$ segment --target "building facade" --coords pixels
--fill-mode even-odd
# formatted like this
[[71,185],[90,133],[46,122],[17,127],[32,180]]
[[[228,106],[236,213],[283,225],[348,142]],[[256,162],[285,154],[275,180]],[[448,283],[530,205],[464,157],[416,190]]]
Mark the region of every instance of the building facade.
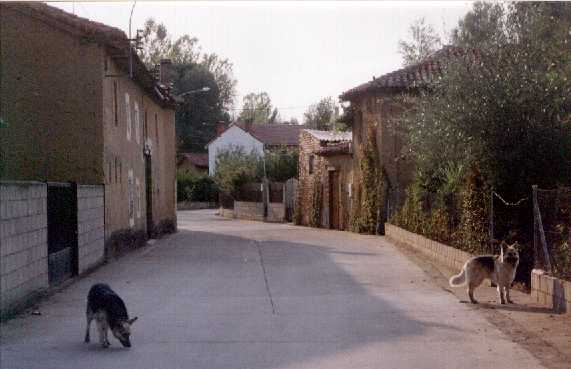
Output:
[[295,205],[299,207],[299,222],[303,225],[309,225],[319,227],[342,230],[350,229],[351,202],[353,179],[351,140],[352,136],[351,132],[333,132],[305,129],[300,133],[299,169],[298,198]]
[[404,94],[414,97],[420,89],[438,78],[443,72],[448,63],[459,57],[477,57],[476,51],[450,47],[445,47],[421,62],[387,74],[383,75],[349,90],[340,95],[340,100],[349,104],[352,112],[353,152],[352,168],[354,175],[354,190],[352,204],[355,214],[359,213],[363,179],[360,166],[365,145],[371,141],[369,135],[373,134],[380,165],[386,176],[388,188],[385,201],[380,212],[383,222],[404,202],[406,189],[413,179],[414,171],[414,164],[411,159],[403,149],[403,137],[397,134],[391,127],[390,122],[400,117],[406,108],[399,98]]
[[151,234],[175,229],[176,221],[174,101],[164,81],[157,81],[134,52],[125,34],[121,30],[79,17],[42,3],[2,3],[0,13],[1,73],[0,114],[7,125],[0,139],[4,171],[1,175],[2,179],[105,184],[105,242],[112,240],[115,235]]

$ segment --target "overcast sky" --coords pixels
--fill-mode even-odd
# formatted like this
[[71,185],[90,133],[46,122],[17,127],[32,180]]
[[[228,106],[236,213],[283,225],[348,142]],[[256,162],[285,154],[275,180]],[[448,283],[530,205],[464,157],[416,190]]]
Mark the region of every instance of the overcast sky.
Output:
[[[301,123],[303,114],[308,106],[327,96],[337,97],[343,91],[401,67],[401,59],[397,50],[398,40],[408,37],[408,28],[415,19],[423,17],[441,33],[451,29],[471,7],[471,2],[325,2],[321,1],[307,2],[154,2],[138,1],[133,16],[133,30],[141,28],[147,18],[152,17],[166,25],[169,33],[176,37],[185,34],[197,37],[202,50],[215,53],[234,62],[234,76],[238,80],[236,108],[240,108],[243,96],[250,92],[267,91],[284,120],[295,116]],[[60,2],[51,4],[81,16],[123,29],[127,33],[132,2]]]

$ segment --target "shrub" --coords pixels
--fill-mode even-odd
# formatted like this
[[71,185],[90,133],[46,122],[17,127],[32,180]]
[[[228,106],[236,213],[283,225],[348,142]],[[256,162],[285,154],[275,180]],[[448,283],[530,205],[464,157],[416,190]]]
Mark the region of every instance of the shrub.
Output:
[[216,202],[218,197],[218,189],[214,180],[205,173],[201,173],[194,171],[183,171],[177,173],[177,197],[178,201],[189,201],[212,202]]

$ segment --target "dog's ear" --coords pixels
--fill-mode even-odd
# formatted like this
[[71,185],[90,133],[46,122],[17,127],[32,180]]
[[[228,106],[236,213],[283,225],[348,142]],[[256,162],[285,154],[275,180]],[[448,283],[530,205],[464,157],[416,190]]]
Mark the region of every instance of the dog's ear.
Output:
[[135,317],[129,320],[128,321],[129,325],[132,325],[138,318],[139,317]]
[[500,251],[502,255],[504,254],[505,250],[508,246],[506,242],[505,241],[504,239],[500,244]]

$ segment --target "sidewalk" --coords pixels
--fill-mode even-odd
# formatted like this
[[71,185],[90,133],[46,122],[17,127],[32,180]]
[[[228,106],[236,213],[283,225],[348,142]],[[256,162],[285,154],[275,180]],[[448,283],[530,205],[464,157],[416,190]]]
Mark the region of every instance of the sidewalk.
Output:
[[500,305],[496,304],[497,294],[496,289],[491,287],[489,281],[485,281],[475,292],[475,297],[481,303],[477,305],[470,305],[465,288],[451,288],[448,283],[449,277],[459,272],[441,264],[434,262],[410,247],[403,244],[389,241],[397,246],[400,251],[425,271],[439,287],[457,297],[460,302],[483,314],[487,320],[498,326],[500,330],[511,337],[513,341],[523,346],[541,361],[543,365],[552,368],[571,368],[571,314],[555,314],[550,310],[533,301],[530,294],[517,290],[511,290],[511,296],[516,304],[510,305]]

